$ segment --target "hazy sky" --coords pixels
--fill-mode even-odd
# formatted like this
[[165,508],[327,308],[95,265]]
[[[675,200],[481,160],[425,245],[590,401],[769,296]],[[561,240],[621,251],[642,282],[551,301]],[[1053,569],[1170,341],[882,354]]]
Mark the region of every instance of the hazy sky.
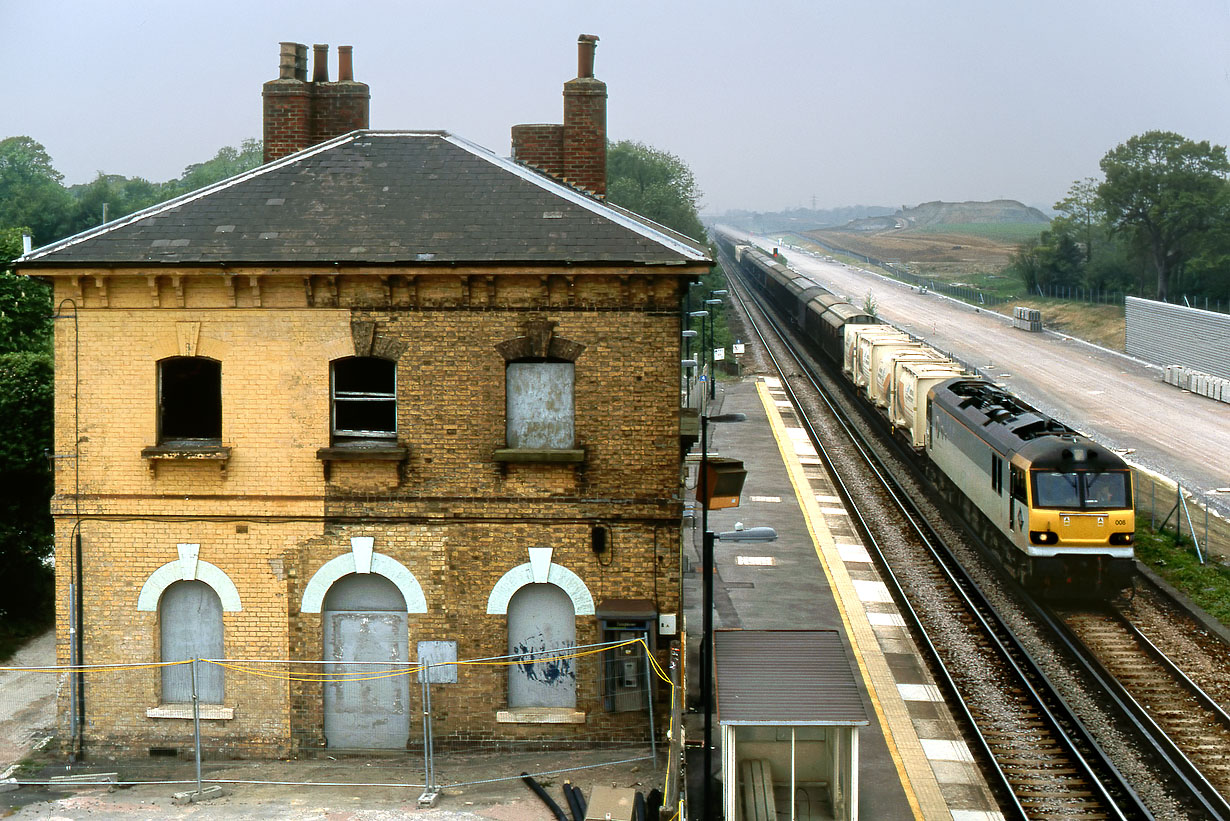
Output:
[[1096,175],[1102,154],[1134,134],[1159,128],[1220,144],[1230,143],[1230,0],[912,0],[639,2],[538,2],[303,0],[294,3],[258,0],[0,0],[6,92],[0,112],[0,136],[27,135],[44,144],[68,184],[87,182],[99,171],[164,181],[226,146],[261,135],[261,84],[277,76],[278,42],[330,43],[330,78],[336,79],[336,45],[353,45],[355,78],[371,85],[371,126],[392,129],[446,129],[503,155],[509,154],[509,126],[520,122],[561,122],[563,82],[576,75],[576,35],[599,35],[595,74],[609,85],[608,131],[611,139],[635,139],[677,154],[693,168],[708,211],[864,204],[913,205],[923,201],[1010,198],[1048,207],[1078,178]]

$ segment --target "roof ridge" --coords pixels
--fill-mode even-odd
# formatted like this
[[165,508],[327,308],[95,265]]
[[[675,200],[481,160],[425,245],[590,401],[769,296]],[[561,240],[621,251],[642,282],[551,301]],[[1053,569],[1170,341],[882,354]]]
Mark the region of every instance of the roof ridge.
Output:
[[225,179],[140,210],[41,247],[15,260],[13,264],[31,261],[111,231],[170,210],[246,181],[281,168],[289,164],[353,140],[363,131],[355,130],[302,150]]
[[509,158],[500,157],[484,147],[456,135],[446,133],[446,140],[513,173],[545,190],[555,193],[572,202],[604,216],[623,226],[697,261],[708,259],[707,254],[691,243],[686,243],[677,238],[683,236],[645,218],[633,219],[630,211],[597,199],[569,185],[552,179]]
[[[444,130],[359,129],[49,244],[17,258],[14,264],[47,267],[58,263],[175,264],[239,259],[312,263],[354,259],[371,263],[438,259],[441,252],[454,264],[473,255],[474,261],[630,262],[647,265],[705,264],[711,260],[707,246]],[[418,165],[402,165],[407,158],[429,156],[434,145],[463,153],[438,155],[443,165],[422,177]],[[257,209],[264,196],[268,207],[296,202],[293,221]],[[473,188],[476,171],[491,187]],[[408,252],[415,247],[420,253],[397,258],[398,248]],[[479,222],[496,230],[474,234]],[[269,181],[251,182],[280,171],[285,172]],[[344,166],[348,173],[336,178],[335,170]],[[233,240],[223,236],[240,227]],[[402,233],[388,233],[396,223]],[[333,225],[350,227],[334,233]]]

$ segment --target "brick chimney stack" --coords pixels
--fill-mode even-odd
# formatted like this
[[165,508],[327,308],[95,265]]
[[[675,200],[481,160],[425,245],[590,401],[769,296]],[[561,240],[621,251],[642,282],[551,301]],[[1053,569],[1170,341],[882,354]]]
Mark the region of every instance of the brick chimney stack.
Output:
[[353,81],[352,46],[339,46],[339,80],[331,83],[328,76],[328,45],[314,45],[313,79],[307,80],[307,46],[302,44],[285,42],[281,44],[278,78],[263,84],[264,161],[268,162],[352,131],[369,127],[370,91],[368,85]]
[[582,34],[578,40],[578,76],[564,84],[564,124],[521,124],[512,127],[512,151],[513,159],[556,177],[599,198],[604,198],[606,191],[606,84],[594,77],[594,58],[598,36]]

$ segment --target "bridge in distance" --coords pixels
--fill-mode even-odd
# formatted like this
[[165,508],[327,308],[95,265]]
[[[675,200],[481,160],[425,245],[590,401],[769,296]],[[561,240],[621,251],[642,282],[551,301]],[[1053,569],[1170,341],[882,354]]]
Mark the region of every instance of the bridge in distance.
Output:
[[[1230,405],[1187,393],[1161,382],[1161,368],[1054,332],[1032,333],[1012,328],[1011,319],[878,275],[791,248],[786,257],[793,269],[860,306],[871,291],[880,317],[957,358],[1046,413],[1110,447],[1123,451],[1130,461],[1174,479],[1192,491],[1203,493],[1213,508],[1230,517],[1230,492],[1217,493],[1218,488],[1230,488]],[[778,246],[771,237],[752,237],[751,242],[769,251]]]

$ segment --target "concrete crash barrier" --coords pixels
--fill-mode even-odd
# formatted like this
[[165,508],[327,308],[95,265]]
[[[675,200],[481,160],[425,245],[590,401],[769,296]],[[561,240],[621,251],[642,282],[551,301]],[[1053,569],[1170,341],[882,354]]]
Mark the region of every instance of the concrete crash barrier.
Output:
[[1178,365],[1166,365],[1163,370],[1163,378],[1166,383],[1205,397],[1230,404],[1230,380],[1220,377],[1197,371]]
[[109,790],[114,789],[118,779],[118,772],[102,772],[100,773],[86,773],[63,776],[55,776],[49,779],[47,787],[52,790],[75,789],[104,786]]

